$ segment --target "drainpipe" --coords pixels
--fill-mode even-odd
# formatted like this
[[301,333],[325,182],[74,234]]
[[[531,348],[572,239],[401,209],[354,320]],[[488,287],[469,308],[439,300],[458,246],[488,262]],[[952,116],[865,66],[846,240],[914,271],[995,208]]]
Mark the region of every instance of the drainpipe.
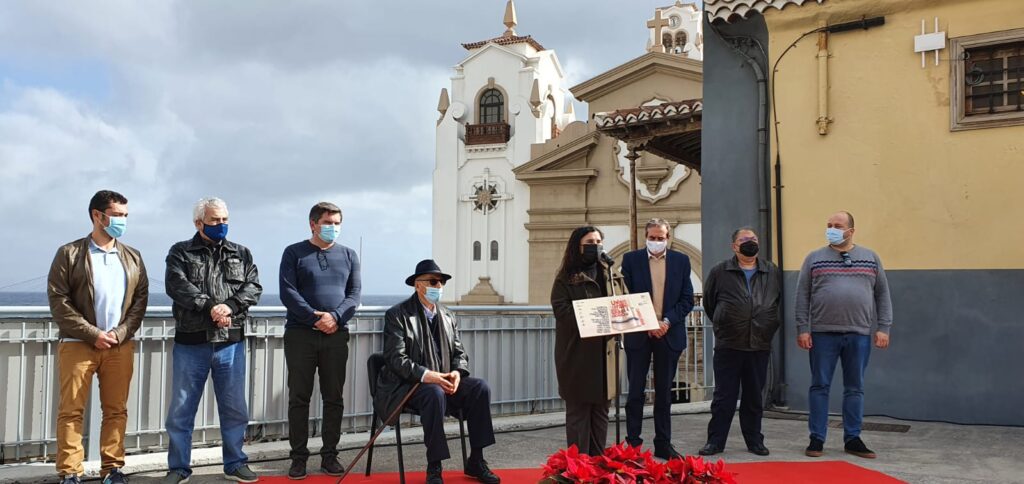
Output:
[[[817,56],[818,80],[818,117],[816,122],[819,135],[827,135],[829,126],[832,120],[828,115],[828,62],[829,54],[828,49],[829,33],[827,30],[818,31],[818,52]],[[822,24],[822,28],[826,27]]]
[[[709,24],[714,32],[738,55],[750,65],[758,84],[758,147],[756,167],[758,179],[759,198],[758,217],[764,249],[763,253],[772,254],[773,229],[770,213],[771,178],[768,174],[769,170],[770,148],[768,142],[768,125],[769,121],[768,102],[768,84],[765,70],[757,60],[740,48],[741,45],[756,46],[763,56],[766,64],[768,60],[767,53],[759,41],[753,37],[743,36],[736,37],[724,35],[714,24]],[[775,391],[775,402],[780,406],[785,406],[785,334],[784,327],[780,327],[779,332],[780,341],[779,362],[779,372]],[[777,261],[780,269],[782,265],[781,237],[780,237]],[[781,230],[781,212],[776,212],[777,223],[776,230]],[[778,192],[780,183],[776,182],[776,203],[782,203]],[[779,168],[776,163],[776,176],[778,181]],[[785,290],[780,285],[780,291]]]

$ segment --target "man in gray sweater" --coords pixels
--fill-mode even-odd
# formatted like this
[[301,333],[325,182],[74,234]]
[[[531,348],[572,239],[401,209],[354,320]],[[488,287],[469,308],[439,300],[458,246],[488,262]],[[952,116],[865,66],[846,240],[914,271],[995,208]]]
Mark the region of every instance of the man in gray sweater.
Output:
[[808,457],[822,456],[828,420],[829,392],[837,361],[841,361],[844,387],[842,411],[846,452],[865,458],[873,458],[877,455],[865,446],[860,437],[863,414],[863,379],[871,349],[871,335],[874,330],[874,345],[881,349],[888,348],[892,314],[888,283],[879,257],[871,250],[854,244],[854,218],[850,213],[840,211],[828,217],[826,233],[827,246],[811,252],[803,263],[798,281],[796,301],[797,345],[810,352],[811,382],[808,399],[810,443],[805,452]]

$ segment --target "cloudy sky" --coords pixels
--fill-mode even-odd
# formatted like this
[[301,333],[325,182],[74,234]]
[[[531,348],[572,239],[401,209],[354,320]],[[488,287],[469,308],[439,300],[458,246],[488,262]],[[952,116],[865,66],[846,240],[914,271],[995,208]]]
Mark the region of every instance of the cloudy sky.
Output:
[[[0,254],[0,291],[42,291],[55,248],[90,231],[86,204],[96,189],[111,188],[129,197],[130,218],[125,242],[143,251],[155,292],[161,292],[166,251],[173,242],[192,237],[191,206],[201,196],[216,195],[229,202],[232,239],[252,248],[267,293],[277,293],[277,268],[284,245],[309,237],[306,214],[316,200],[335,201],[346,211],[341,242],[357,249],[362,240],[364,294],[406,294],[403,280],[418,260],[431,256],[431,179],[438,90],[449,85],[450,68],[467,55],[459,44],[501,35],[505,0],[177,1],[173,0],[61,2],[26,0],[5,3],[0,16],[0,196],[5,249]],[[517,0],[518,33],[531,35],[557,52],[572,85],[643,53],[648,33],[643,23],[670,0]]]

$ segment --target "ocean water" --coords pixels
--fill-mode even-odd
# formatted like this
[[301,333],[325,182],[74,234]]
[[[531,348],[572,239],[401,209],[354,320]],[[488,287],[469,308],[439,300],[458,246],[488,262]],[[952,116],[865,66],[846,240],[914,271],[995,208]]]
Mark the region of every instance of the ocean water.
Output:
[[[0,291],[0,306],[48,306],[47,296],[45,292],[12,292]],[[360,302],[365,306],[391,306],[406,299],[410,295],[363,295]],[[164,292],[150,292],[149,306],[171,306],[171,300]],[[262,294],[260,302],[260,306],[282,306],[279,296],[275,294]]]

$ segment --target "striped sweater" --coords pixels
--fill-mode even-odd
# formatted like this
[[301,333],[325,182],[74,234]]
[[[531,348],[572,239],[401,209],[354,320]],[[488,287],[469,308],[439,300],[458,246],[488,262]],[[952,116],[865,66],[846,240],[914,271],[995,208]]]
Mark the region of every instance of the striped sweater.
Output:
[[865,335],[871,334],[872,328],[877,326],[877,331],[888,333],[892,323],[892,308],[887,280],[880,258],[871,250],[857,245],[848,252],[848,260],[839,251],[827,246],[811,252],[804,261],[798,278],[795,315],[798,333],[817,332],[853,332]]

